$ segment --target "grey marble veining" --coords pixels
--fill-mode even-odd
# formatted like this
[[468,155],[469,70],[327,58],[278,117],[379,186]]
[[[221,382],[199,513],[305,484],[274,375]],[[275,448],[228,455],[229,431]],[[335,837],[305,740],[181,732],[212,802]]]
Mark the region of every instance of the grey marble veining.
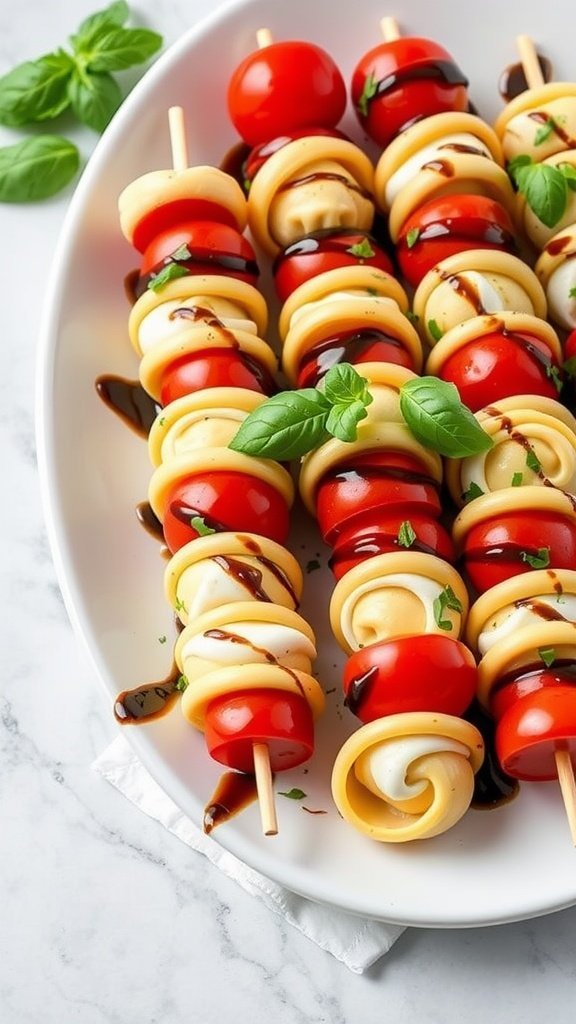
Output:
[[[536,921],[465,933],[420,931],[407,932],[385,959],[360,978],[350,973],[131,806],[90,771],[90,763],[116,732],[91,670],[77,649],[57,586],[42,523],[34,444],[34,357],[46,272],[69,197],[64,196],[36,206],[0,207],[0,287],[2,294],[0,353],[0,423],[3,476],[0,542],[2,593],[0,675],[0,1019],[7,1024],[211,1024],[223,1021],[282,1022],[288,1024],[341,1024],[401,1019],[406,1024],[485,1023],[489,995],[491,1021],[572,1021],[576,980],[576,909]],[[92,0],[23,0],[15,17],[13,8],[0,8],[0,72],[61,42],[95,5]],[[214,5],[204,0],[140,0],[136,11],[142,22],[160,29],[168,42]],[[12,141],[16,134],[3,129],[0,142]],[[88,133],[80,133],[85,153],[90,145]]]

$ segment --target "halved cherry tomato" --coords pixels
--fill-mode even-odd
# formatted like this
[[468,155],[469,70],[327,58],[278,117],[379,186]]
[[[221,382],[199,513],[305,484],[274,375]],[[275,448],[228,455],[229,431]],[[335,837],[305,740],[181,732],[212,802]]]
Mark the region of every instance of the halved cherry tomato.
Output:
[[399,512],[405,520],[412,514],[420,513],[435,518],[439,516],[441,507],[436,483],[428,476],[419,459],[394,451],[376,451],[355,457],[353,466],[343,464],[337,467],[320,482],[317,493],[317,518],[324,541],[332,546],[341,531],[368,513],[380,512],[384,515]]
[[558,659],[548,669],[541,664],[537,666],[528,666],[510,673],[505,677],[497,681],[490,692],[490,710],[495,719],[499,719],[517,702],[532,693],[545,687],[567,685],[576,686],[576,662],[571,660]]
[[313,719],[309,704],[302,696],[287,691],[263,689],[237,692],[212,700],[207,709],[205,719],[205,739],[209,753],[217,761],[240,772],[254,773],[253,743],[258,742],[268,745],[272,772],[292,769],[307,760],[312,755],[314,747],[314,734]]
[[330,228],[317,231],[290,245],[276,258],[273,269],[276,291],[282,304],[293,291],[306,281],[318,275],[343,266],[367,265],[391,274],[395,272],[388,256],[372,236],[353,229],[340,229],[336,231]]
[[246,388],[270,396],[276,391],[276,386],[268,371],[255,360],[240,351],[226,348],[220,348],[187,354],[169,365],[163,372],[160,396],[162,405],[166,405],[178,398],[206,388],[225,386]]
[[187,221],[209,221],[220,222],[235,228],[236,222],[229,210],[211,201],[196,198],[175,200],[153,209],[140,220],[133,232],[133,244],[142,254],[159,234],[168,229],[175,228],[181,223]]
[[173,487],[168,498],[163,526],[166,543],[170,550],[174,552],[199,535],[191,521],[197,516],[202,518],[207,526],[215,530],[247,532],[253,531],[256,523],[261,535],[283,544],[287,537],[289,525],[288,507],[280,494],[269,483],[243,473],[224,471],[214,471],[184,478]]
[[381,43],[364,55],[353,72],[352,81],[352,99],[359,121],[370,137],[382,147],[386,147],[397,134],[414,122],[444,111],[466,111],[468,107],[467,81],[447,51],[436,43],[427,39],[405,37],[392,41]]
[[403,226],[398,239],[396,251],[399,264],[405,279],[416,288],[424,276],[440,261],[452,255],[472,249],[496,249],[512,253],[516,251],[513,225],[507,212],[500,203],[484,196],[474,195],[450,195],[431,200],[416,210]]
[[573,765],[576,769],[576,689],[571,685],[554,685],[540,688],[514,703],[497,723],[495,735],[497,756],[504,770],[513,777],[529,781],[550,781],[557,778],[555,755],[558,749],[569,751]]
[[404,637],[371,645],[355,652],[348,660],[344,674],[345,705],[364,723],[389,715],[415,711],[427,711],[461,716],[472,700],[477,687],[477,668],[473,657],[468,648],[457,640],[436,633]]
[[343,362],[358,365],[368,362],[386,362],[403,366],[414,371],[414,363],[411,355],[400,340],[374,327],[346,332],[325,340],[316,345],[306,353],[301,361],[297,381],[297,388],[314,387],[333,365]]
[[231,119],[240,136],[251,145],[257,145],[293,129],[315,125],[331,127],[337,124],[344,112],[346,104],[346,87],[336,64],[327,52],[312,43],[298,41],[284,41],[269,45],[250,54],[234,71],[228,87],[228,108]]
[[[357,564],[366,559],[381,554],[394,551],[411,550],[433,554],[442,559],[451,562],[455,562],[455,551],[453,542],[447,530],[432,517],[416,513],[405,516],[400,509],[397,513],[367,513],[344,528],[335,539],[330,565],[335,576],[338,580]],[[414,531],[415,539],[409,544],[405,543],[409,537],[408,530]]]
[[558,389],[554,380],[560,381],[560,371],[546,343],[538,338],[524,334],[511,332],[503,329],[483,336],[468,343],[446,359],[439,372],[440,378],[455,385],[459,392],[462,402],[475,412],[504,398],[522,394],[533,394],[558,399]]
[[[535,568],[573,568],[576,563],[576,523],[573,519],[541,509],[533,511],[514,511],[504,515],[500,514],[497,519],[488,519],[472,527],[466,538],[463,555],[464,564],[468,575],[477,591],[482,593],[497,584],[516,575],[531,571]],[[542,557],[539,553],[543,548],[545,552],[545,565],[537,563]],[[536,564],[531,564],[530,559],[537,559]]]
[[156,235],[147,247],[140,268],[140,277],[158,272],[169,258],[184,247],[190,251],[190,259],[178,259],[178,265],[187,268],[193,274],[214,274],[232,276],[253,285],[257,283],[258,269],[253,248],[245,237],[232,226],[216,221],[193,221],[189,220],[167,228]]

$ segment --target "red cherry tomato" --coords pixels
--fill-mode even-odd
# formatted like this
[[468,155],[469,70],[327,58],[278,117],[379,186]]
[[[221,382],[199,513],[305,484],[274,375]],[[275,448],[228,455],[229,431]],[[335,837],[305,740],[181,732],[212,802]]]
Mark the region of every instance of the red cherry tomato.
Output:
[[144,254],[140,270],[140,276],[144,277],[152,272],[157,273],[171,255],[185,247],[190,251],[190,259],[178,259],[178,265],[189,269],[191,274],[215,274],[234,277],[253,285],[257,283],[258,269],[253,248],[245,237],[233,227],[216,221],[186,221],[161,231],[148,245]]
[[285,41],[272,44],[250,54],[237,68],[233,74],[228,87],[228,108],[231,119],[237,131],[245,141],[254,146],[295,129],[315,125],[329,127],[335,126],[343,115],[346,104],[346,87],[336,64],[326,51],[313,44],[299,41]]
[[248,532],[253,531],[257,522],[259,534],[283,544],[287,537],[289,525],[288,508],[283,498],[271,485],[255,477],[242,473],[226,471],[215,471],[187,477],[174,486],[168,498],[163,526],[166,543],[170,550],[174,552],[199,535],[190,522],[196,516],[203,518],[206,524],[217,530]]
[[521,573],[532,571],[536,567],[526,560],[527,555],[538,558],[540,549],[546,549],[548,561],[545,567],[556,568],[573,568],[576,563],[576,523],[567,517],[539,509],[535,511],[517,511],[481,522],[472,528],[466,537],[463,555],[466,570],[476,590],[481,593],[501,582]]
[[314,387],[333,365],[343,362],[357,365],[368,362],[388,362],[414,370],[414,363],[411,355],[400,340],[374,327],[355,331],[349,331],[323,341],[307,352],[301,361],[297,381],[297,388]]
[[520,670],[510,673],[504,678],[497,680],[490,693],[490,710],[495,719],[500,719],[517,702],[532,693],[545,687],[576,684],[576,662],[558,659],[548,669],[541,664],[537,666],[528,666]]
[[461,716],[472,700],[477,687],[477,671],[474,659],[468,648],[457,640],[437,634],[424,634],[378,643],[359,650],[350,657],[345,667],[344,678],[345,704],[364,724],[389,715],[407,712],[427,711]]
[[569,750],[573,765],[576,766],[576,691],[572,685],[558,685],[540,688],[514,703],[505,713],[496,726],[496,753],[504,771],[513,777],[529,781],[550,781],[557,778],[555,754],[558,749]]
[[565,342],[564,349],[565,358],[568,359],[576,356],[576,330],[573,330],[568,336]]
[[521,394],[533,394],[558,399],[558,391],[553,378],[559,379],[559,368],[545,342],[535,337],[502,330],[485,335],[468,343],[446,359],[439,372],[441,379],[456,385],[463,403],[475,412],[504,398]]
[[177,228],[180,223],[187,221],[214,221],[236,228],[236,222],[229,210],[211,201],[199,199],[180,199],[167,203],[152,210],[139,221],[133,232],[133,244],[142,254],[159,234],[168,229]]
[[160,394],[161,404],[165,406],[177,398],[207,388],[225,386],[246,388],[262,394],[271,395],[276,391],[276,386],[268,371],[255,360],[240,351],[223,348],[219,349],[207,349],[200,352],[185,355],[168,366],[163,373]]
[[314,747],[314,731],[312,714],[307,701],[300,695],[284,691],[264,689],[238,692],[215,699],[208,706],[205,718],[205,739],[209,753],[217,761],[240,772],[254,773],[253,743],[258,742],[266,743],[269,750],[272,772],[292,769],[307,760],[312,755]]
[[389,257],[372,237],[353,229],[341,230],[325,229],[313,233],[287,247],[276,259],[274,266],[274,277],[276,290],[280,300],[283,304],[291,293],[303,283],[318,275],[343,266],[366,265],[390,274],[394,273]]
[[427,39],[406,37],[378,45],[363,56],[353,73],[352,82],[352,99],[359,121],[369,136],[382,147],[386,147],[397,134],[414,122],[444,111],[464,111],[468,109],[467,81],[444,48]]
[[320,482],[317,494],[317,516],[320,529],[326,543],[333,545],[341,530],[352,525],[353,520],[370,513],[380,512],[384,515],[399,512],[404,520],[417,513],[437,518],[441,508],[436,483],[427,475],[423,466],[416,458],[392,451],[378,451],[355,457],[353,467],[344,465],[337,467]]
[[[407,518],[399,512],[395,514],[378,513],[374,515],[367,513],[342,530],[335,542],[330,565],[337,580],[357,564],[366,559],[383,553],[406,550],[411,550],[433,554],[446,561],[455,562],[454,544],[449,534],[442,525],[429,516],[412,513]],[[410,545],[402,544],[400,540],[406,541],[406,532],[409,527],[414,531],[416,538]],[[401,529],[408,522],[409,526]]]
[[449,195],[429,201],[415,211],[402,227],[395,250],[404,278],[415,288],[422,279],[436,264],[452,255],[472,249],[496,249],[512,253],[516,251],[513,226],[508,214],[502,205],[493,199],[477,195]]

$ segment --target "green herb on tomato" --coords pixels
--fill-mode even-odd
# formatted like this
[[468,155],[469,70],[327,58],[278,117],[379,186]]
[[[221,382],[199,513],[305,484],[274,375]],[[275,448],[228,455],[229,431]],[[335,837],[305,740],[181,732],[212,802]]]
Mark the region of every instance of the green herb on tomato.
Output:
[[520,554],[521,559],[532,568],[535,569],[547,568],[550,563],[550,547],[542,547],[537,550],[537,554],[533,554],[528,551],[521,551]]
[[364,238],[361,242],[355,244],[346,249],[346,252],[360,259],[367,259],[375,256],[375,251],[371,245],[368,238]]
[[206,536],[214,534],[217,530],[207,525],[203,517],[199,516],[193,516],[190,520],[190,526],[196,531],[199,536]]
[[420,235],[420,228],[412,228],[407,232],[406,237],[406,244],[409,249],[413,248],[417,241]]
[[563,386],[563,382],[560,376],[558,368],[553,364],[549,364],[546,368],[546,375],[548,379],[552,380],[557,391],[559,394],[561,391]]
[[268,399],[246,417],[229,446],[233,450],[267,458],[287,460],[298,458],[315,449],[333,436],[347,442],[356,440],[358,423],[367,416],[366,408],[372,401],[366,382],[351,365],[343,363],[331,368],[325,376],[322,389],[309,388],[279,393]]
[[357,109],[364,117],[368,117],[368,109],[369,101],[376,95],[378,87],[378,82],[373,72],[370,72],[365,81],[362,92],[357,104]]
[[147,286],[149,290],[156,292],[160,291],[172,280],[190,275],[188,269],[175,262],[170,262],[163,267],[157,274],[153,274],[150,279]]
[[416,534],[410,521],[406,520],[401,523],[398,532],[397,537],[398,545],[407,548],[411,547],[416,539]]
[[425,376],[408,380],[400,387],[400,411],[410,430],[420,443],[447,457],[460,458],[490,450],[493,445],[492,439],[482,428],[470,409],[461,402],[456,386],[434,377]]

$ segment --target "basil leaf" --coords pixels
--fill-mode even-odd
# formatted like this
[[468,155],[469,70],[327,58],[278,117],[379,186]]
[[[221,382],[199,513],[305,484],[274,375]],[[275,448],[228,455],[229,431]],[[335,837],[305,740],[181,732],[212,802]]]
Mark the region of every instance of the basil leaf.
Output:
[[190,272],[187,268],[181,266],[176,263],[169,263],[162,268],[158,273],[153,275],[148,283],[147,288],[155,292],[162,290],[170,280],[176,279],[184,276],[188,276]]
[[175,687],[178,691],[183,692],[186,690],[189,685],[189,681],[186,676],[182,674],[179,677],[175,685]]
[[216,531],[214,528],[207,525],[203,517],[199,516],[193,516],[190,520],[190,526],[195,529],[199,536],[206,536],[214,534]]
[[77,172],[79,165],[79,154],[77,148],[69,141],[61,137],[50,135],[39,135],[12,146],[0,148],[0,202],[24,202],[46,198],[58,192],[68,184]]
[[576,378],[576,356],[572,356],[563,363],[562,368],[567,375],[572,379]]
[[130,12],[128,4],[123,0],[117,0],[102,10],[94,13],[82,21],[75,35],[71,37],[71,41],[76,49],[82,46],[89,38],[92,33],[101,29],[103,25],[114,26],[112,25],[121,26],[127,21]]
[[511,486],[514,487],[522,486],[523,480],[523,472],[514,472],[512,477]]
[[463,493],[462,497],[464,502],[467,503],[483,495],[484,493],[483,489],[473,480],[467,490]]
[[536,555],[528,551],[521,551],[520,554],[521,560],[529,565],[534,569],[547,568],[550,563],[550,547],[542,547],[538,549]]
[[75,73],[69,84],[69,97],[75,115],[81,122],[99,133],[104,131],[122,101],[120,88],[112,76],[106,73]]
[[411,431],[419,442],[445,456],[459,458],[489,450],[493,445],[492,439],[482,428],[470,410],[462,404],[455,386],[434,377],[425,376],[407,381],[400,387],[400,409],[403,417]]
[[279,796],[283,796],[290,799],[296,800],[300,800],[305,798],[307,794],[299,788],[294,787],[287,791],[279,791],[278,794]]
[[401,523],[397,535],[398,545],[408,548],[411,547],[416,539],[416,534],[410,521],[406,520]]
[[317,389],[310,388],[292,392],[282,392],[270,398],[247,416],[229,445],[231,449],[251,455],[274,459],[287,460],[300,457],[328,440],[330,436],[326,428],[326,424],[331,407],[324,395]]
[[430,334],[435,342],[437,342],[441,340],[443,336],[443,333],[436,320],[432,319],[428,321],[427,327]]
[[0,123],[14,127],[57,117],[61,113],[69,106],[67,87],[74,65],[72,60],[63,50],[45,55],[33,62],[26,62],[16,67],[0,79]]
[[326,429],[328,433],[344,442],[352,442],[356,440],[358,423],[367,416],[365,405],[362,401],[358,400],[348,404],[341,404],[333,405],[329,412],[326,424]]
[[534,164],[532,158],[526,154],[520,154],[512,159],[507,166],[507,171],[510,176],[518,188],[520,187],[519,179],[522,180],[522,170]]
[[364,83],[363,90],[358,102],[357,107],[358,111],[366,118],[368,114],[368,108],[369,102],[376,94],[378,86],[378,82],[373,72],[370,72]]
[[549,364],[546,368],[546,377],[552,381],[559,395],[563,387],[563,382],[561,378],[560,373],[557,367],[553,364]]
[[545,647],[543,648],[538,648],[538,654],[541,659],[544,663],[547,668],[551,667],[554,662],[556,658],[556,653],[554,647]]
[[443,618],[444,610],[449,609],[458,612],[462,612],[462,604],[455,594],[452,588],[447,584],[440,593],[438,597],[433,600],[433,612],[435,620],[440,629],[447,631],[452,631],[453,626],[451,620]]
[[555,119],[552,117],[548,117],[546,121],[537,129],[534,139],[534,145],[536,146],[540,145],[547,140],[557,127]]
[[360,259],[367,258],[371,258],[375,256],[375,252],[370,243],[369,238],[364,238],[361,242],[353,245],[346,249],[346,252]]
[[373,399],[368,390],[366,379],[360,376],[353,366],[347,363],[343,363],[330,368],[323,379],[323,390],[326,397],[331,404],[345,404],[360,401],[367,406]]
[[534,473],[541,473],[541,465],[539,460],[536,454],[533,449],[529,450],[526,456],[526,462],[527,468],[531,469]]
[[416,243],[420,235],[420,229],[415,227],[409,230],[406,235],[406,245],[410,250]]
[[528,205],[543,224],[550,228],[554,227],[561,219],[566,209],[568,194],[568,188],[565,176],[557,167],[544,164],[532,164],[520,166],[515,170],[514,175],[519,190],[524,196]]
[[150,58],[162,46],[162,36],[148,29],[128,29],[111,27],[106,25],[90,37],[89,42],[78,52],[83,59],[84,66],[93,72],[119,71],[143,62]]
[[567,183],[569,189],[576,192],[576,168],[574,165],[567,163],[562,163],[557,165]]

